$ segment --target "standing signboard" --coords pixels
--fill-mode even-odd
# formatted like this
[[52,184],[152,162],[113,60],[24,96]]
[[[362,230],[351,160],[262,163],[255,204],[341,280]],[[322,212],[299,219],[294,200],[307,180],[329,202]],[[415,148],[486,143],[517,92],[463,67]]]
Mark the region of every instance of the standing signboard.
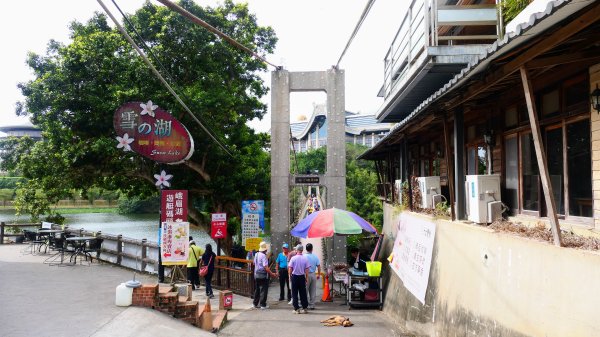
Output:
[[178,222],[187,221],[188,211],[188,190],[161,190],[161,222]]
[[264,200],[243,200],[242,203],[242,222],[246,215],[251,214],[258,215],[259,227],[261,233],[264,233],[264,226],[265,228],[264,219]]
[[214,239],[223,239],[227,237],[227,218],[226,213],[211,213],[211,237]]
[[163,265],[187,265],[189,250],[189,222],[174,222],[167,221],[162,222],[161,239],[161,256]]
[[393,258],[390,266],[402,280],[405,288],[410,291],[423,305],[428,284],[436,227],[435,223],[403,212],[400,217],[397,234],[393,249]]

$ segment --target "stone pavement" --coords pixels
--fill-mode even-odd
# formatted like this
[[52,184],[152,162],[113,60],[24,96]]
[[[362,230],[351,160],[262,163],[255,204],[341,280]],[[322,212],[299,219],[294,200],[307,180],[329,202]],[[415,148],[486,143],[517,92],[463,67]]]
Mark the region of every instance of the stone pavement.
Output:
[[[25,245],[0,245],[0,336],[92,336],[96,337],[113,336],[216,336],[200,329],[151,309],[132,307],[125,308],[115,306],[115,287],[133,278],[133,271],[103,263],[95,263],[90,266],[83,265],[71,266],[50,266],[42,263],[46,257],[20,254]],[[233,307],[228,314],[229,321],[217,335],[224,336],[278,336],[289,333],[311,336],[338,336],[342,334],[349,336],[402,336],[398,327],[391,324],[385,315],[377,310],[352,310],[340,305],[342,299],[332,303],[317,303],[317,309],[303,315],[292,314],[292,306],[285,301],[278,302],[278,284],[274,282],[269,292],[269,310],[252,309],[252,299],[234,294]],[[344,315],[350,317],[356,326],[347,328],[322,326],[320,321],[331,315]],[[142,282],[152,284],[156,283],[156,276],[138,274],[136,278]],[[194,291],[193,297],[203,303],[206,299],[204,288]],[[218,291],[211,303],[213,308],[218,308]]]

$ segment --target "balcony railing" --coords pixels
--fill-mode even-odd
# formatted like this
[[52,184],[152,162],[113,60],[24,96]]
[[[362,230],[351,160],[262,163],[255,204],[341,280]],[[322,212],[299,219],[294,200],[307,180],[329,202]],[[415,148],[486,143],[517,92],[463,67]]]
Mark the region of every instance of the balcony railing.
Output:
[[[500,29],[497,11],[494,4],[468,5],[438,6],[436,0],[414,0],[400,26],[384,60],[384,98],[388,96],[397,83],[406,83],[415,72],[410,70],[413,65],[428,47],[443,45],[447,46],[471,44],[484,44],[491,43],[496,40]],[[484,28],[470,29],[465,27],[479,26]],[[417,67],[422,65],[417,63]]]

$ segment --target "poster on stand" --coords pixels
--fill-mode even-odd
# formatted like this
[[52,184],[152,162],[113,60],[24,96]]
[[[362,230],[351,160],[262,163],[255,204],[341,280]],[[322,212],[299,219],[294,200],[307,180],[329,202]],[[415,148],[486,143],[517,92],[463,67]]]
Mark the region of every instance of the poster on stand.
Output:
[[390,266],[402,281],[406,289],[410,291],[423,305],[424,303],[428,284],[436,227],[435,223],[419,217],[405,213],[401,213],[397,234],[393,249],[393,257]]
[[161,227],[161,251],[162,265],[187,265],[189,250],[189,222],[162,222]]
[[247,214],[243,216],[242,223],[242,242],[245,243],[247,238],[252,238],[259,237],[260,228],[259,227],[259,214]]

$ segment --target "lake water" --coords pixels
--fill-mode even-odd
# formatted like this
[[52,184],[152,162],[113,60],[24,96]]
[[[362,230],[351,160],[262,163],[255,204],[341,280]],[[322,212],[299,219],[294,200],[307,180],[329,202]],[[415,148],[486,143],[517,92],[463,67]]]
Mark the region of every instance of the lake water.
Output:
[[[150,242],[157,242],[158,236],[158,226],[159,214],[133,214],[125,215],[114,213],[82,213],[80,214],[65,214],[65,224],[72,229],[82,229],[90,231],[100,231],[105,234],[123,235],[125,237],[136,239],[141,239],[145,238]],[[7,223],[29,223],[29,216],[22,216],[16,218],[13,210],[0,210],[0,221]],[[216,250],[216,244],[206,232],[196,229],[190,229],[190,235],[194,236],[195,243],[204,249],[205,243],[211,243]]]

